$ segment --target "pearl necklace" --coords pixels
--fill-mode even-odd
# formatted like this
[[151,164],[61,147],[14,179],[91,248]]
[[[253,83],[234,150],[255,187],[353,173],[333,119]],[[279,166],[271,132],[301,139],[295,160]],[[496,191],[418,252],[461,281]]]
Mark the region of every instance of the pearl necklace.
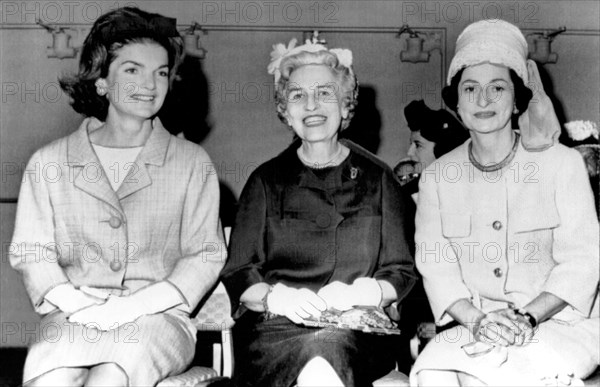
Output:
[[339,149],[334,155],[331,159],[323,163],[315,162],[310,161],[303,155],[302,148],[298,148],[297,154],[302,163],[307,166],[311,168],[317,169],[321,169],[325,168],[330,165],[338,165],[337,162],[340,157],[343,153],[344,149],[342,145],[338,145]]

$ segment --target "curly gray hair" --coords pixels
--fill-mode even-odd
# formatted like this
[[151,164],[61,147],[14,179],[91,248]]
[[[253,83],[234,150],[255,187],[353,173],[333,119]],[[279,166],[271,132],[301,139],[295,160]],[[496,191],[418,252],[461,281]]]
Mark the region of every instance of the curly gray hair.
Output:
[[280,68],[281,76],[278,82],[275,86],[275,91],[276,107],[278,115],[281,121],[287,124],[285,114],[287,107],[287,89],[290,77],[294,70],[302,66],[314,64],[325,65],[332,69],[333,72],[339,81],[340,91],[342,95],[342,103],[345,103],[349,113],[347,117],[341,120],[341,131],[348,127],[353,116],[357,104],[358,90],[358,81],[352,68],[341,65],[336,55],[328,51],[323,50],[316,52],[308,52],[304,51],[297,54],[286,57],[281,61]]

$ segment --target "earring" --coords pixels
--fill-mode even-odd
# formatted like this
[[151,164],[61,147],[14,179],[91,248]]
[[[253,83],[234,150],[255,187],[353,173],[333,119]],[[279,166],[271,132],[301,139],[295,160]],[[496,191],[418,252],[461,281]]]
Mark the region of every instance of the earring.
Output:
[[106,88],[102,86],[100,82],[99,81],[95,83],[96,89],[97,94],[100,96],[104,96],[108,93],[107,92]]
[[513,114],[518,114],[519,112],[519,111],[515,105],[513,109]]

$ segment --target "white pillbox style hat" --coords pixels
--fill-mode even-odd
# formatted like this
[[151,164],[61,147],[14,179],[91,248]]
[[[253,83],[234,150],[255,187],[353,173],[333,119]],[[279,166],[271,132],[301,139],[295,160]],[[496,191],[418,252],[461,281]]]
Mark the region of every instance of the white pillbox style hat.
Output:
[[520,29],[511,23],[498,19],[489,19],[473,23],[466,27],[457,39],[454,56],[450,65],[447,82],[449,86],[454,75],[464,67],[485,63],[503,65],[511,69],[527,84],[528,80],[528,73],[526,63],[528,52],[528,44]]

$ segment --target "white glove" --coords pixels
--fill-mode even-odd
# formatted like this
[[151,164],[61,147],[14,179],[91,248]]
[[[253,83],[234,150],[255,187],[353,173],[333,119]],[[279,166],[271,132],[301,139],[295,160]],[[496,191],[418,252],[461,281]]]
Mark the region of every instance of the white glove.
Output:
[[284,316],[299,325],[303,319],[313,316],[318,318],[323,310],[324,312],[327,306],[324,300],[319,297],[316,293],[306,288],[297,289],[278,283],[270,291],[267,295],[266,301],[268,310],[271,313]]
[[123,297],[111,296],[105,304],[90,307],[81,310],[71,315],[68,320],[73,323],[81,324],[89,328],[95,328],[104,331],[115,329],[122,325],[133,322],[142,315],[144,314],[143,308],[140,304],[132,302],[131,297]]
[[178,291],[172,285],[167,282],[160,282],[142,289],[129,296],[123,297],[111,296],[105,304],[84,309],[68,317],[70,322],[77,323],[90,327],[94,327],[104,331],[118,328],[120,326],[133,322],[142,316],[161,312],[183,303]]
[[67,314],[71,314],[77,311],[90,306],[104,303],[107,297],[102,297],[98,294],[91,295],[83,292],[83,291],[75,289],[73,285],[69,283],[65,283],[57,286],[50,290],[45,296],[44,299]]
[[327,303],[328,308],[334,308],[341,311],[351,310],[353,306],[379,306],[382,300],[382,290],[380,286],[374,278],[364,277],[360,277],[355,280],[352,285],[345,284],[339,281],[335,281],[321,288],[317,294]]

